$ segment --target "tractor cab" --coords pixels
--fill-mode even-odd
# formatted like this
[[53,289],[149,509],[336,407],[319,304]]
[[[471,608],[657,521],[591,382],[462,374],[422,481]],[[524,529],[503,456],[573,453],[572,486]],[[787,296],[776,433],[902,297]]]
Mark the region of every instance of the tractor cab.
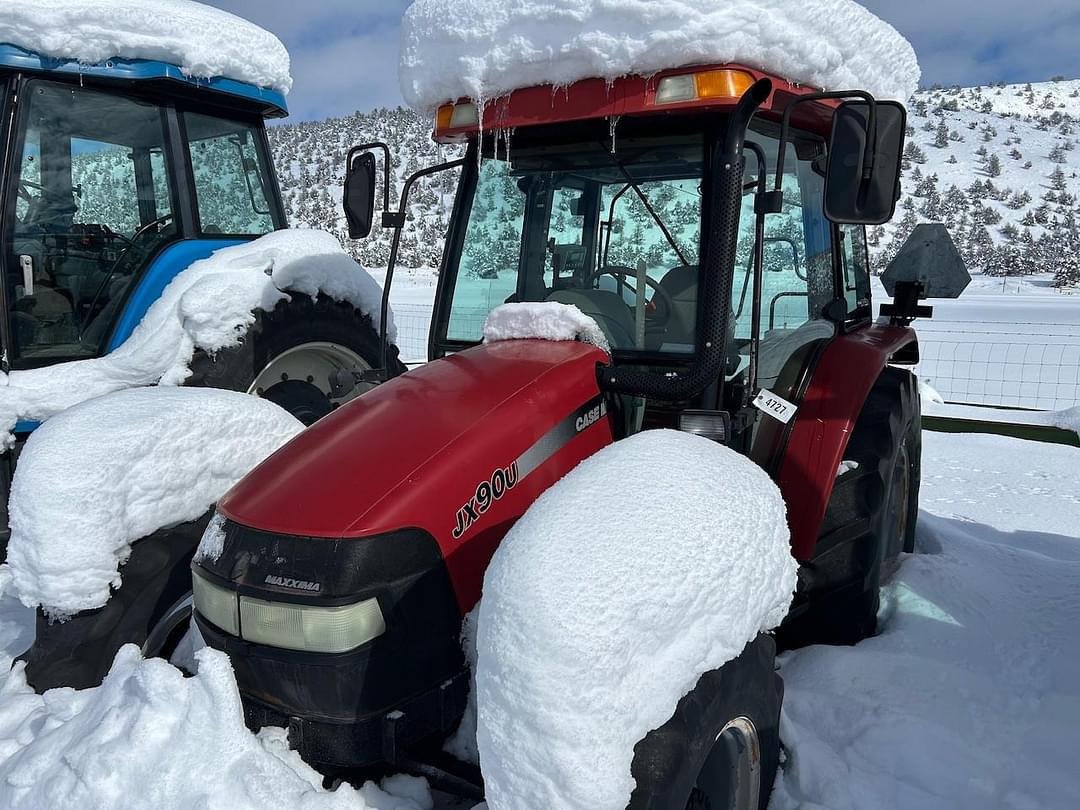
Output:
[[[436,141],[467,143],[461,182],[441,269],[429,347],[433,360],[480,343],[485,318],[503,303],[551,301],[572,304],[595,320],[610,343],[613,377],[600,376],[601,387],[617,396],[624,436],[646,427],[685,427],[688,419],[701,431],[735,444],[767,467],[783,431],[763,430],[752,402],[762,389],[788,404],[797,400],[809,366],[831,338],[871,322],[870,280],[864,223],[887,221],[895,207],[905,115],[901,105],[874,100],[864,93],[815,93],[743,67],[726,65],[669,71],[651,78],[629,77],[617,80],[608,92],[598,81],[581,81],[562,91],[531,87],[486,107],[482,128],[478,108],[468,100],[442,107],[437,118]],[[352,186],[364,170],[361,147],[350,155]],[[664,381],[699,377],[694,385],[669,386]],[[363,222],[366,214],[353,210],[350,221]],[[723,182],[738,184],[732,198]]]
[[[102,355],[124,340],[175,273],[224,244],[269,232],[284,225],[263,124],[263,117],[285,115],[284,99],[276,92],[224,79],[198,82],[183,77],[175,66],[142,60],[113,60],[94,67],[43,57],[14,46],[0,44],[0,156],[2,196],[0,227],[2,334],[7,368],[24,368]],[[210,248],[175,262],[168,261],[168,249],[186,240],[201,240]]]

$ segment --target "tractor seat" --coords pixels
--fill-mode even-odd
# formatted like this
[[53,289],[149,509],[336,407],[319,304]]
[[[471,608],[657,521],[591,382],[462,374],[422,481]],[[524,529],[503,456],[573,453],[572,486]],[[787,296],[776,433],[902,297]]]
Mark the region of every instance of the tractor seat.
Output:
[[545,300],[574,305],[585,314],[594,319],[607,339],[612,349],[631,349],[635,347],[635,332],[633,316],[626,304],[617,294],[605,290],[559,289],[549,294]]
[[681,265],[669,270],[659,282],[659,286],[669,297],[672,310],[668,318],[666,331],[663,336],[663,343],[693,347],[695,343],[695,330],[698,302],[698,285],[699,267],[695,265]]

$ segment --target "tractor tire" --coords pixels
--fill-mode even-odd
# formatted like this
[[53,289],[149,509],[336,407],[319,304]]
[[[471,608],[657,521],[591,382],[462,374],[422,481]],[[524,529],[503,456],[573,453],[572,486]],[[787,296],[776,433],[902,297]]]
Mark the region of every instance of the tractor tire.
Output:
[[702,676],[693,690],[681,699],[671,719],[636,744],[631,769],[636,783],[627,810],[766,810],[779,760],[779,721],[784,684],[775,670],[775,641],[763,634],[749,644],[736,659]]
[[[198,350],[191,364],[192,374],[185,384],[247,392],[274,401],[307,425],[371,388],[372,384],[360,383],[343,391],[334,389],[328,377],[335,371],[366,371],[381,367],[379,334],[370,317],[348,304],[322,296],[314,300],[304,294],[290,293],[290,299],[280,301],[272,312],[257,312],[257,318],[240,345],[210,354]],[[393,378],[405,370],[395,346],[387,344],[388,375]]]
[[901,552],[913,552],[918,511],[921,469],[921,407],[916,378],[908,371],[889,367],[882,373],[863,406],[844,457],[859,466],[837,481],[824,522],[826,532],[840,525],[858,523],[865,528],[854,543],[851,567],[856,573],[840,586],[801,595],[810,605],[781,628],[777,637],[783,650],[816,644],[852,645],[876,633],[881,584],[889,577]]

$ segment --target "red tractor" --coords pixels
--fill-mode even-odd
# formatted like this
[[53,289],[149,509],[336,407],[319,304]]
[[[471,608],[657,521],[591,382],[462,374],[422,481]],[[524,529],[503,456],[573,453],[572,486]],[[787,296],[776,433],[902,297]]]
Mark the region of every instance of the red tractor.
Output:
[[[427,363],[321,419],[238,484],[218,505],[224,550],[193,564],[195,621],[208,644],[231,655],[250,726],[288,726],[291,743],[307,761],[332,769],[384,763],[481,796],[478,775],[433,754],[464,712],[469,678],[459,639],[463,617],[478,603],[486,566],[508,530],[538,496],[590,454],[637,431],[665,427],[695,432],[736,448],[770,472],[787,501],[794,556],[802,563],[797,596],[779,642],[854,642],[874,631],[880,577],[901,551],[912,551],[919,488],[920,413],[916,379],[901,366],[918,360],[916,334],[909,328],[928,269],[913,262],[887,323],[873,321],[865,226],[889,220],[898,196],[906,110],[862,92],[818,93],[740,65],[674,69],[652,76],[520,90],[481,110],[467,99],[438,110],[436,141],[467,144],[465,158],[422,171],[405,182],[400,211],[418,177],[460,167],[461,179],[440,273]],[[763,635],[723,669],[704,675],[667,727],[654,731],[636,748],[634,807],[764,807],[777,765],[781,681],[774,671],[775,640]],[[572,303],[596,320],[611,344],[611,355],[587,343],[534,340],[482,343],[484,317],[504,302]],[[372,144],[351,151],[344,203],[354,237],[366,236],[374,213],[376,166]],[[383,224],[396,228],[395,249],[406,217],[384,210]]]

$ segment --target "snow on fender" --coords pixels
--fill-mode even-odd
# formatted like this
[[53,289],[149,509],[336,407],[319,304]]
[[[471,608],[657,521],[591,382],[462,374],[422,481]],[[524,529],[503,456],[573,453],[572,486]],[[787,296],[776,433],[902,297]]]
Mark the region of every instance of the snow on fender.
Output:
[[785,503],[767,474],[748,459],[716,443],[672,430],[648,431],[618,442],[589,458],[540,497],[506,536],[486,572],[477,630],[478,747],[490,810],[530,807],[622,810],[635,786],[630,770],[636,743],[671,717],[679,700],[693,688],[700,676],[736,658],[750,640],[781,623],[795,589],[797,564],[790,553]]
[[128,558],[132,543],[163,527],[197,519],[248,471],[303,429],[303,423],[273,403],[239,392],[198,388],[150,387],[117,392],[79,404],[43,424],[27,441],[13,480],[9,507],[12,532],[8,552],[14,591],[25,606],[42,606],[48,615],[59,618],[107,604],[111,589],[120,585],[120,567]]

